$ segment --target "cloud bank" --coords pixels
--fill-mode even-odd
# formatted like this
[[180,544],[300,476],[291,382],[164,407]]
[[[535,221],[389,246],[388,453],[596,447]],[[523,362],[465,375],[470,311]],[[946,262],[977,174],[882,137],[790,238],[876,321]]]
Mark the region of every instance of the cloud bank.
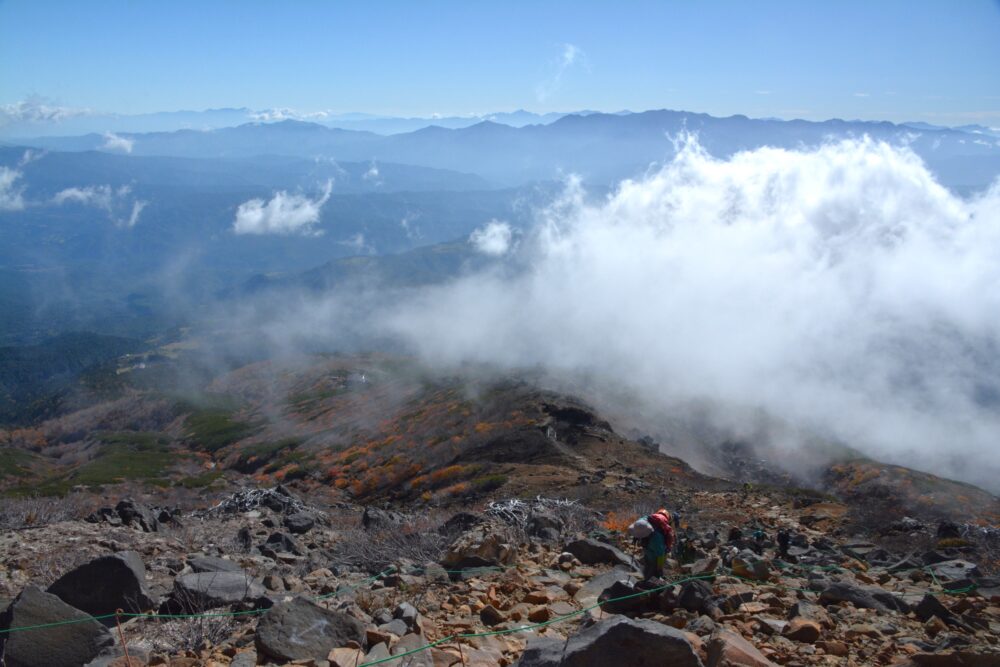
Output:
[[718,161],[689,140],[672,162],[643,180],[625,182],[603,202],[589,204],[576,184],[539,216],[539,225],[518,254],[528,268],[516,277],[486,273],[413,294],[384,310],[374,327],[397,338],[438,367],[477,361],[506,368],[543,368],[556,375],[584,374],[600,385],[640,397],[648,414],[675,414],[694,404],[711,404],[719,420],[761,412],[803,431],[847,444],[878,457],[997,488],[1000,469],[1000,317],[1000,184],[976,199],[961,200],[939,185],[915,153],[868,140],[841,142],[806,152],[763,148]]
[[332,179],[326,182],[322,194],[316,199],[311,199],[301,194],[291,194],[286,191],[278,191],[266,202],[262,199],[252,199],[239,205],[233,227],[234,234],[269,234],[286,235],[295,234],[316,234],[313,228],[319,221],[322,208],[329,199],[332,192],[333,183]]
[[58,122],[69,118],[91,114],[91,110],[74,108],[59,105],[41,96],[31,96],[26,99],[15,103],[0,105],[0,126],[18,122],[45,123]]

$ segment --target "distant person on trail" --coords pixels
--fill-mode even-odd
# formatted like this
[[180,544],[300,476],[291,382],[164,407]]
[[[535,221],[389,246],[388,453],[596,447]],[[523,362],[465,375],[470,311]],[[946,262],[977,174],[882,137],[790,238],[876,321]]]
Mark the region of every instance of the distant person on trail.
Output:
[[661,509],[654,513],[638,520],[631,524],[628,530],[629,534],[643,545],[643,576],[646,580],[656,577],[662,577],[667,554],[674,546],[674,533],[670,523],[670,516],[666,509]]
[[789,554],[789,549],[791,541],[791,535],[787,528],[780,528],[777,534],[777,541],[779,549],[779,556],[783,559],[787,559]]

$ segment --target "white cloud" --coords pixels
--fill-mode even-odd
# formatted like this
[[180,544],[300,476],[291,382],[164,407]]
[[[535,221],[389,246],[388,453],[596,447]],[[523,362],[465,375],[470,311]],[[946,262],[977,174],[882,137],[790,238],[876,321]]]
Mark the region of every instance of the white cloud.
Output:
[[147,201],[134,200],[132,207],[131,212],[127,220],[122,221],[124,226],[131,228],[137,224],[140,215],[147,205]]
[[0,126],[16,122],[33,122],[37,123],[58,122],[67,118],[90,114],[91,110],[60,106],[41,96],[32,96],[24,100],[12,104],[0,105]]
[[550,73],[544,80],[536,85],[535,91],[538,102],[547,102],[553,94],[557,92],[561,86],[564,74],[573,66],[586,58],[582,49],[575,45],[567,43],[562,45],[559,56],[550,64]]
[[865,98],[870,97],[870,94],[866,92],[856,92],[852,95],[855,97],[861,98]]
[[12,211],[25,209],[25,202],[23,196],[23,187],[17,187],[17,181],[22,178],[22,173],[18,170],[0,165],[0,210]]
[[758,90],[754,91],[756,95],[766,96],[771,94],[772,91],[768,90]]
[[105,211],[113,223],[120,227],[130,228],[135,226],[143,210],[147,206],[148,202],[136,199],[130,199],[131,188],[128,184],[115,188],[109,185],[99,186],[73,187],[62,190],[53,197],[52,202],[55,205],[75,204],[94,207]]
[[304,112],[300,112],[290,108],[275,108],[255,112],[250,115],[252,119],[263,122],[273,122],[285,120],[324,120],[330,116],[330,111]]
[[92,206],[111,212],[117,199],[127,197],[131,191],[130,186],[125,185],[116,189],[109,185],[73,187],[62,190],[53,197],[53,204],[62,205],[68,203],[78,203],[83,205]]
[[375,182],[377,185],[382,183],[380,176],[380,172],[377,163],[373,160],[369,168],[362,177],[365,181]]
[[333,183],[332,179],[327,182],[321,195],[316,199],[311,199],[301,194],[291,194],[286,191],[278,191],[266,202],[262,199],[252,199],[241,204],[237,210],[233,230],[237,234],[277,234],[281,235],[300,234],[317,234],[312,229],[319,221],[322,207],[330,199]]
[[135,141],[134,139],[123,137],[107,131],[104,135],[105,142],[102,147],[104,150],[119,151],[127,153],[131,153],[133,149]]
[[358,254],[371,254],[375,251],[367,242],[365,236],[359,232],[347,239],[339,242],[342,245],[346,246]]
[[22,168],[44,156],[44,152],[33,149],[26,149],[19,160],[16,167],[0,166],[0,211],[6,211],[23,210],[28,204],[24,197],[25,186],[17,184],[23,177]]
[[513,231],[508,223],[495,220],[492,220],[482,227],[474,231],[470,236],[469,240],[479,253],[494,256],[501,256],[507,254],[512,247]]
[[403,217],[400,222],[401,227],[402,227],[408,239],[415,241],[422,238],[422,234],[419,228],[413,223],[421,217],[420,212],[412,212],[408,211]]

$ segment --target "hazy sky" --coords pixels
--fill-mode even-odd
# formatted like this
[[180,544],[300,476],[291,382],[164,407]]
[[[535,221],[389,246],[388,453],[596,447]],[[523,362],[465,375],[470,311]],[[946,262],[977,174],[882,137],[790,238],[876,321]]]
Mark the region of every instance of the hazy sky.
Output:
[[995,0],[720,2],[366,2],[185,2],[0,0],[0,105],[40,96],[55,105],[125,113],[235,106],[415,115],[480,113],[524,108],[543,111],[673,108],[723,115],[910,120],[949,124],[976,122],[1000,126],[1000,3]]

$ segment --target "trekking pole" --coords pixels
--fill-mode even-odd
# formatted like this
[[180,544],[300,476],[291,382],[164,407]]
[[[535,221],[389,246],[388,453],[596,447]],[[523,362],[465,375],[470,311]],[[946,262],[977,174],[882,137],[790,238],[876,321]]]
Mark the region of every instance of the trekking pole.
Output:
[[132,665],[127,645],[120,621],[120,617],[124,610],[120,608],[115,610],[115,620],[119,636],[123,649],[127,667],[132,667]]

